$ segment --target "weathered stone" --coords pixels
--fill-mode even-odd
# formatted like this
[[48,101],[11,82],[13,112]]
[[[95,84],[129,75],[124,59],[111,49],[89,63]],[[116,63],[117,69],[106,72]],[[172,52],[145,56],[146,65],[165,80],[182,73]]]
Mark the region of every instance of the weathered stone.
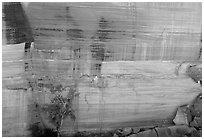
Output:
[[199,82],[197,81],[202,81],[202,64],[191,64],[188,68],[186,72],[188,76],[192,78],[197,84]]
[[172,138],[173,137],[183,137],[185,135],[191,135],[195,130],[196,132],[196,129],[191,127],[189,127],[185,125],[180,125],[178,126],[174,126],[168,127],[170,130]]
[[202,126],[202,117],[194,117],[194,119],[197,123],[199,128],[203,127]]
[[192,128],[185,125],[175,125],[177,126],[164,127],[160,128],[156,128],[157,132],[159,137],[182,137],[186,135],[191,136],[192,136],[192,134],[197,130],[194,128]]
[[191,127],[196,127],[197,129],[198,125],[198,124],[194,119],[190,124]]
[[140,131],[137,135],[136,133],[137,137],[157,137],[157,135],[156,131],[152,129],[153,130],[148,130],[141,132]]
[[115,132],[113,136],[114,137],[119,137]]
[[119,136],[123,136],[122,135],[123,130],[119,128],[120,129],[117,129],[115,133]]
[[186,124],[184,125],[189,125],[189,121],[190,123],[192,121],[192,117],[189,107],[188,109],[188,105],[184,105],[186,106],[182,106],[177,109],[177,112],[175,117],[173,121],[176,125],[181,125]]
[[133,133],[138,133],[140,130],[140,128],[133,128]]
[[[194,130],[190,133],[191,137],[200,137],[200,135],[201,135],[199,131],[195,130]],[[201,131],[201,133],[202,133],[202,132]]]
[[190,124],[191,127],[200,128],[202,127],[202,117],[194,117],[194,119]]
[[197,96],[193,102],[190,107],[190,109],[192,116],[202,117],[202,95],[201,94]]
[[184,135],[189,133],[185,127],[180,127],[182,128],[178,127],[175,126],[174,128],[176,128],[171,130],[172,131],[176,131],[172,133],[174,134],[172,135],[178,136],[176,137],[180,137],[184,136]]
[[124,128],[122,132],[122,136],[126,136],[133,132],[133,129],[128,127],[129,128]]
[[202,130],[198,130],[199,137],[202,137]]
[[171,137],[171,133],[170,129],[166,127],[161,127],[163,128],[156,128],[156,130],[158,134],[159,137]]

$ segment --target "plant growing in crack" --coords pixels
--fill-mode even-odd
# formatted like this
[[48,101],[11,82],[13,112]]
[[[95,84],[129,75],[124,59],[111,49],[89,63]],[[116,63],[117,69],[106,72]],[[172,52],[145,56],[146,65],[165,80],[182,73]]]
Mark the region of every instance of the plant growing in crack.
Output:
[[47,113],[49,118],[49,122],[53,124],[56,128],[57,134],[57,136],[60,136],[61,127],[62,127],[64,119],[68,117],[75,121],[76,118],[74,114],[74,110],[72,108],[72,99],[73,101],[75,91],[76,91],[74,87],[70,87],[69,91],[66,97],[63,97],[62,92],[64,90],[66,90],[61,86],[63,85],[57,85],[59,86],[52,87],[52,89],[50,91],[52,95],[53,96],[51,100],[51,104],[44,104],[41,108],[42,111]]

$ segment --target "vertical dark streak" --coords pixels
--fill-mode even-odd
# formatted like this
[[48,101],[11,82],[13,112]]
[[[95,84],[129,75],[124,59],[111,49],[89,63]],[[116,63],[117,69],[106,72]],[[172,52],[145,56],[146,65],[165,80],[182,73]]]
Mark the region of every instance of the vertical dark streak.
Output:
[[[31,44],[32,43],[29,42],[25,43],[25,49],[24,47],[26,60],[30,60],[31,56],[30,58],[30,50]],[[28,61],[26,62],[25,63],[25,71],[28,71],[30,66],[28,66],[32,63],[29,63]]]
[[201,30],[200,41],[200,45],[199,43],[200,47],[199,51],[198,60],[201,60],[199,59],[203,60],[201,59],[202,55],[202,28]]
[[17,2],[7,2],[3,3],[3,12],[5,15],[2,20],[4,20],[6,24],[6,28],[2,31],[6,33],[7,42],[9,44],[16,44],[26,42],[33,42],[34,39],[33,38],[31,28],[25,13],[22,7],[21,3]]

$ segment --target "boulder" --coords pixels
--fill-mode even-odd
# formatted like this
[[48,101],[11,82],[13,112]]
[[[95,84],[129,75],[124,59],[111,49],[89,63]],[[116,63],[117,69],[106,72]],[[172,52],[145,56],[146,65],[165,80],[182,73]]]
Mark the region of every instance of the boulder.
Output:
[[189,127],[185,125],[175,125],[177,126],[164,127],[160,128],[156,128],[156,130],[158,134],[159,137],[182,137],[186,135],[188,136],[192,136],[196,134],[197,132],[195,128]]
[[193,117],[195,116],[200,117],[202,117],[202,94],[199,94],[195,99],[193,102],[190,106],[190,110]]
[[198,128],[198,124],[194,119],[190,124],[191,128],[192,127]]
[[136,127],[134,128],[133,129],[133,133],[135,133],[135,134],[139,132],[140,130],[141,129]]
[[202,127],[202,117],[194,117],[194,119],[190,124],[191,127],[200,128]]
[[158,134],[159,137],[171,137],[171,132],[169,128],[165,127],[161,128],[156,128],[156,130]]
[[135,137],[157,137],[157,134],[155,130],[153,128],[152,130],[148,130],[141,132],[140,132],[136,134],[137,136]]
[[132,133],[133,131],[133,129],[128,127],[126,128],[124,128],[122,132],[122,136],[126,136]]
[[194,121],[196,121],[198,125],[199,128],[203,127],[202,126],[202,117],[194,117]]
[[115,132],[113,136],[114,137],[119,137]]
[[188,124],[192,121],[192,117],[189,107],[189,105],[183,105],[185,106],[180,106],[177,110],[177,112],[175,118],[174,117],[173,122],[177,125],[190,125]]
[[123,130],[120,128],[116,130],[115,133],[116,135],[121,136],[122,136],[122,134]]

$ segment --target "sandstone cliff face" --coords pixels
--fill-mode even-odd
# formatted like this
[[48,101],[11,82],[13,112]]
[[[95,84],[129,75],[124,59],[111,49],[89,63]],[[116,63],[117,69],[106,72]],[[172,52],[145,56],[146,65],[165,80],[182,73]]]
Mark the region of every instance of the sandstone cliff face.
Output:
[[[77,92],[81,94],[73,100],[74,109],[76,110],[76,122],[74,123],[67,118],[62,129],[65,133],[80,130],[97,129],[100,131],[106,129],[116,128],[124,124],[124,126],[129,126],[158,123],[168,123],[177,107],[192,100],[201,90],[200,85],[196,84],[190,77],[185,75],[185,65],[182,66],[177,77],[174,73],[175,68],[178,61],[193,61],[200,60],[201,40],[201,13],[201,3],[29,3],[26,7],[22,7],[19,3],[5,3],[3,13],[3,89],[3,134],[6,136],[27,136],[31,134],[27,130],[30,123],[36,122],[34,117],[37,117],[33,107],[35,101],[41,104],[49,103],[49,98],[42,91],[38,91],[33,87],[38,86],[39,81],[42,88],[47,85],[49,81],[44,82],[43,78],[50,78],[53,76],[60,82],[62,86],[75,85]],[[99,79],[95,84],[90,83],[92,79],[92,75],[97,75]],[[34,45],[32,49],[26,49],[28,45],[31,46],[31,41]],[[17,124],[11,124],[11,121]]]

